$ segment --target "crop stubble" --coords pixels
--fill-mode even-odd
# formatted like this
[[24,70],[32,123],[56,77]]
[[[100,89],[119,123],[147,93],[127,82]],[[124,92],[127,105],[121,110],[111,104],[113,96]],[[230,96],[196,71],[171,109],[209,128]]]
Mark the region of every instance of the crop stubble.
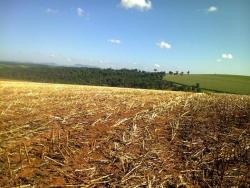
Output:
[[188,187],[247,186],[249,182],[249,152],[250,96],[244,96],[217,94],[206,94],[162,91],[116,88],[32,83],[23,82],[0,81],[0,187],[19,186],[58,187],[62,186],[73,187],[161,187],[180,186]]

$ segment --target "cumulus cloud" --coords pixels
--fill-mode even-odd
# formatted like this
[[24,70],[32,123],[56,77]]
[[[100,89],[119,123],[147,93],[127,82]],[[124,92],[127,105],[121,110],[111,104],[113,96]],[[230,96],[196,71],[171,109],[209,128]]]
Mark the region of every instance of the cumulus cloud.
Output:
[[47,8],[46,11],[48,14],[57,14],[59,11],[56,9]]
[[211,6],[206,10],[210,13],[218,11],[218,8],[216,6]]
[[121,0],[121,6],[127,9],[134,8],[141,10],[148,10],[152,8],[152,4],[150,0]]
[[159,48],[164,49],[170,49],[171,47],[172,46],[168,43],[164,41],[162,41],[156,44]]
[[224,53],[223,55],[222,53],[222,58],[225,59],[229,59],[229,60],[233,59],[233,55],[229,53],[228,54]]
[[82,8],[78,7],[76,10],[77,15],[80,17],[84,16],[84,10]]
[[159,64],[155,64],[153,65],[157,68],[160,68],[160,65]]
[[121,44],[121,41],[118,39],[111,39],[107,41],[114,44]]

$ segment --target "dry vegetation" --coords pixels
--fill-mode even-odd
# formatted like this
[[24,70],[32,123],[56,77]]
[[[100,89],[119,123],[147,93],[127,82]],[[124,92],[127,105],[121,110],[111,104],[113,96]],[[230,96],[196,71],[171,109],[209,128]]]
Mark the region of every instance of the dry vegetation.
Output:
[[86,187],[212,187],[249,186],[249,152],[250,96],[245,96],[214,94],[202,94],[113,88],[61,85],[0,81],[0,187],[7,187],[16,186],[27,187],[35,185],[39,187]]

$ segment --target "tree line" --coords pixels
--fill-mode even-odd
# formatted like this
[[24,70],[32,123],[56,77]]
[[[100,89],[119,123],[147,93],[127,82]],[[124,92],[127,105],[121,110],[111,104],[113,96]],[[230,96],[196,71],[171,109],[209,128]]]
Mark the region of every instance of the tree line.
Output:
[[110,68],[106,69],[94,68],[78,68],[74,67],[52,66],[33,64],[7,63],[0,62],[0,78],[20,80],[24,80],[37,82],[56,83],[72,84],[87,85],[106,86],[119,87],[138,88],[151,89],[159,89],[182,90],[188,91],[194,90],[190,87],[181,85],[168,81],[164,80],[165,72],[148,72],[135,69],[125,69],[115,70]]
[[[168,74],[171,75],[181,75],[181,76],[185,74],[182,70],[182,72],[177,71],[173,72],[174,71],[169,71]],[[186,74],[189,75],[190,73],[190,71],[187,71]]]

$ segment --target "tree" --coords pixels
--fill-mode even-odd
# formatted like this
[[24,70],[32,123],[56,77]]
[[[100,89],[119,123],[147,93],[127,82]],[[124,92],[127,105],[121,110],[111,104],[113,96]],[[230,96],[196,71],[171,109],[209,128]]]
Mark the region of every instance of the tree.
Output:
[[181,72],[180,75],[183,76],[184,72]]
[[187,71],[188,76],[190,73],[190,71]]
[[200,84],[198,83],[196,83],[195,89],[196,87],[196,92],[201,92]]
[[169,75],[173,75],[173,72],[171,71],[169,71]]

